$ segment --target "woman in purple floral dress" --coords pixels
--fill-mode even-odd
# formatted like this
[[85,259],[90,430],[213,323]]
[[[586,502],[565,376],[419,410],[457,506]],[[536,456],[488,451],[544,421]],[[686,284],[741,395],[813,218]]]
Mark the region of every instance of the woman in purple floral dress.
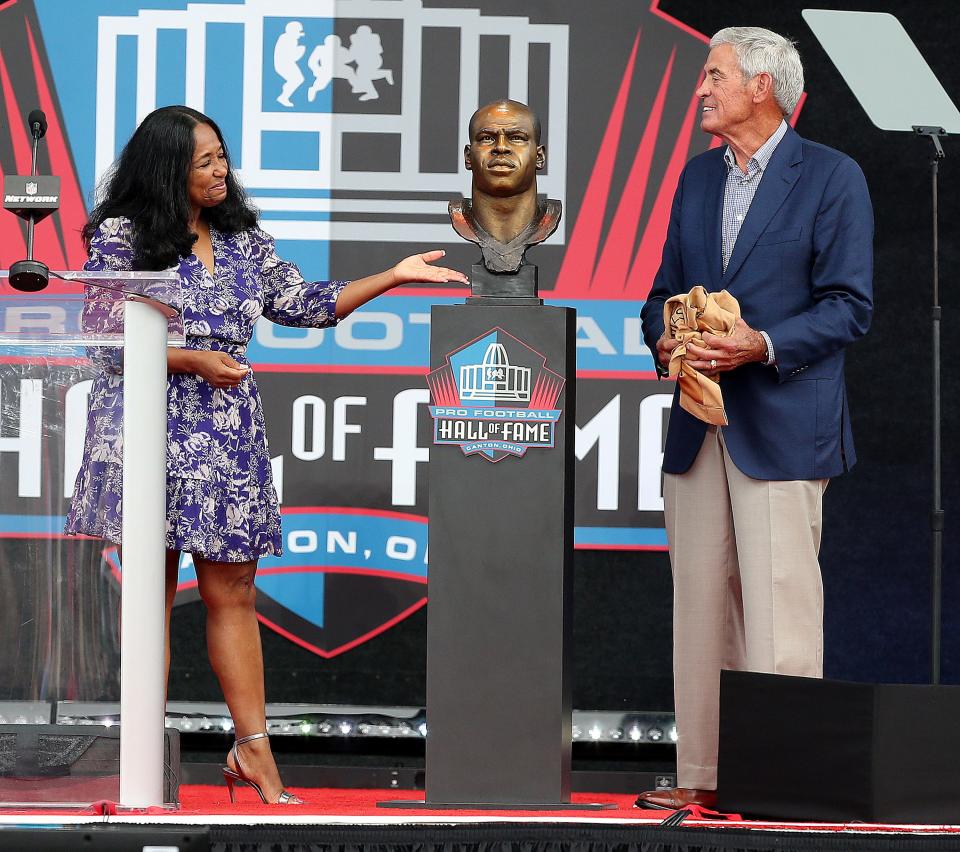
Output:
[[[277,257],[273,240],[257,226],[257,216],[232,172],[221,132],[213,120],[187,107],[172,105],[149,114],[134,133],[106,182],[102,197],[83,233],[89,249],[88,271],[178,269],[182,285],[186,347],[168,349],[168,407],[166,612],[169,662],[169,626],[181,550],[193,554],[200,594],[207,607],[207,649],[233,719],[237,739],[223,771],[232,797],[234,783],[249,783],[265,802],[300,803],[284,790],[266,736],[263,664],[254,583],[258,557],[282,553],[279,505],[273,483],[261,402],[244,350],[261,315],[281,324],[311,327],[328,327],[384,291],[409,281],[467,281],[460,272],[430,265],[444,253],[437,251],[405,258],[390,270],[350,282],[306,282],[295,265]],[[67,532],[94,535],[120,544],[122,460],[122,377],[106,366],[93,382],[83,459],[67,521]]]

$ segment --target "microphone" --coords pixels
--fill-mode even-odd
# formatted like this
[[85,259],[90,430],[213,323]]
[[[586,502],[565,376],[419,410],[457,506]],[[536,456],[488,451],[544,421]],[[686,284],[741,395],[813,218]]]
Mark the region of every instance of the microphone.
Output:
[[30,112],[28,118],[28,125],[32,136],[37,139],[44,137],[48,127],[46,118],[44,112],[38,108]]
[[43,138],[48,128],[46,116],[42,110],[34,109],[28,114],[27,121],[32,139],[32,165],[30,179],[10,175],[4,182],[4,206],[28,221],[26,246],[27,258],[11,265],[8,280],[11,287],[24,292],[35,292],[45,289],[49,282],[49,270],[45,263],[33,258],[35,222],[54,212],[59,205],[59,177],[37,177],[37,155],[39,139]]
[[9,273],[8,282],[13,289],[23,292],[37,292],[46,288],[49,282],[49,268],[40,261],[28,257],[11,265]]

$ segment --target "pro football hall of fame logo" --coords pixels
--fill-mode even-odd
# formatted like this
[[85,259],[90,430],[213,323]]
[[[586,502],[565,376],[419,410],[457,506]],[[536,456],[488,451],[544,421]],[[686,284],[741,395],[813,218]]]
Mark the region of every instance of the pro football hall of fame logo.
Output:
[[510,456],[523,456],[530,448],[553,448],[554,430],[563,410],[557,405],[564,388],[565,379],[547,367],[545,356],[501,328],[496,327],[447,355],[444,365],[428,374],[432,400],[429,410],[433,421],[433,443],[459,445],[466,455],[477,454],[493,463]]

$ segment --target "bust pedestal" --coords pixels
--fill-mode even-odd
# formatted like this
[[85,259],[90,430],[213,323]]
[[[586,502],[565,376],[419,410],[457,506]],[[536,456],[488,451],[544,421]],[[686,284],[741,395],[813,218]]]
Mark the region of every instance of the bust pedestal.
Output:
[[[517,273],[494,273],[477,264],[471,274],[472,294],[465,305],[433,306],[431,317],[431,416],[435,427],[429,466],[429,606],[427,636],[427,681],[426,808],[595,808],[607,805],[571,803],[571,644],[574,484],[575,310],[544,305],[537,295],[537,267],[524,264]],[[392,807],[424,806],[424,802],[395,803]]]
[[536,265],[523,265],[514,273],[501,273],[489,271],[483,264],[475,264],[471,266],[470,278],[472,295],[466,300],[468,305],[543,305],[543,300],[538,297],[538,270]]

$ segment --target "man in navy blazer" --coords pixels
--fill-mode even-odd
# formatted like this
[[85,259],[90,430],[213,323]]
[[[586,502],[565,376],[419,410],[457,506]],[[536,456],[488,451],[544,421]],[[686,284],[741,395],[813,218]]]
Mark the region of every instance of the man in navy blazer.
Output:
[[644,337],[663,375],[676,342],[664,328],[664,301],[699,284],[712,293],[726,288],[740,303],[741,315],[730,337],[703,334],[704,346],[687,345],[686,364],[702,373],[718,377],[729,426],[710,426],[680,408],[675,394],[664,451],[664,508],[674,581],[674,670],[678,741],[678,788],[640,794],[640,806],[672,808],[715,804],[720,669],[724,668],[813,676],[822,676],[822,585],[818,560],[822,496],[828,480],[856,463],[843,372],[845,347],[867,332],[872,312],[872,207],[863,174],[855,162],[839,152],[802,138],[785,123],[803,91],[803,70],[792,42],[759,27],[721,29],[713,38],[698,93],[702,103],[701,128],[727,143],[690,160],[679,179],[660,267],[642,313]]

